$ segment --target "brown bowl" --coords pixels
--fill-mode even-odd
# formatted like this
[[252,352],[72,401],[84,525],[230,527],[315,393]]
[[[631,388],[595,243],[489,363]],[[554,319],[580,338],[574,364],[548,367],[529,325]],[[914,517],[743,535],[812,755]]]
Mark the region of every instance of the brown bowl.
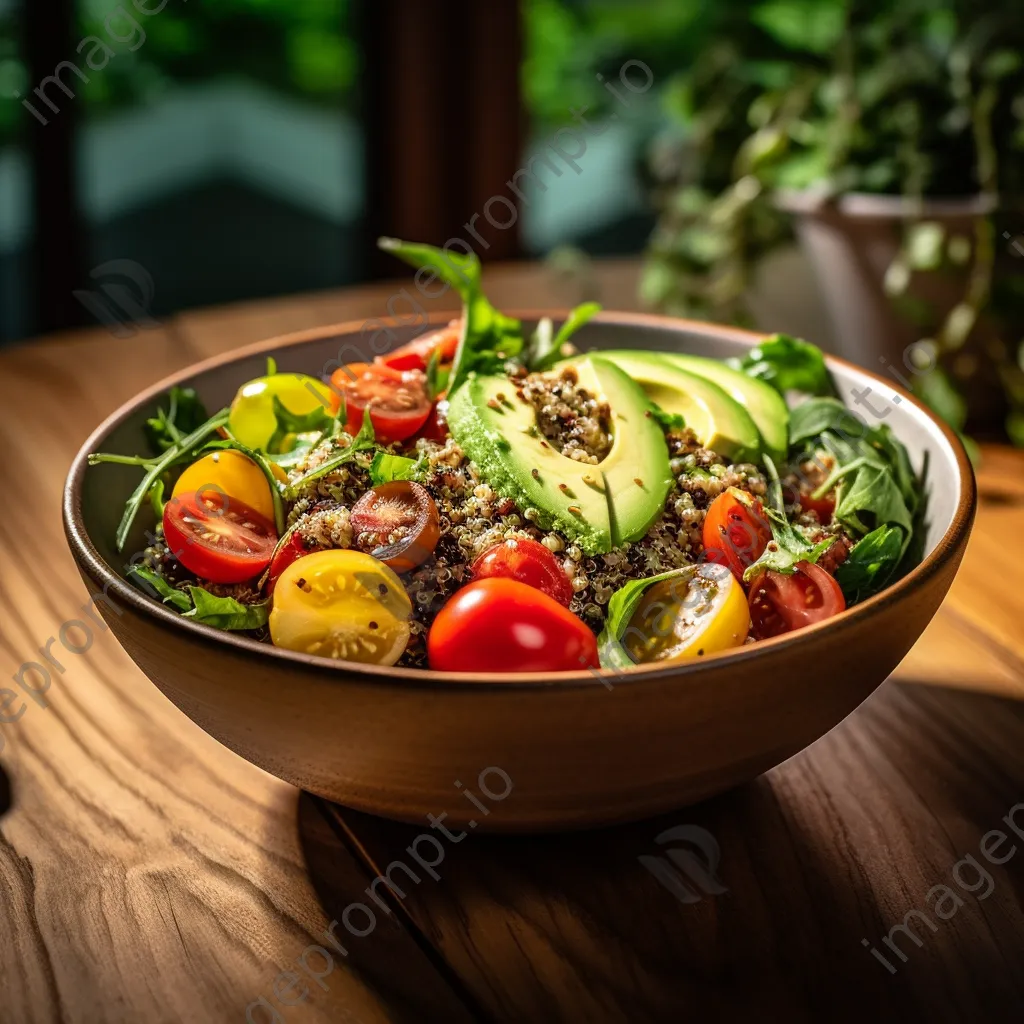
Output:
[[[453,824],[502,831],[538,831],[601,825],[666,812],[750,780],[803,749],[850,714],[898,665],[932,618],[952,582],[968,540],[976,503],[974,476],[959,440],[919,403],[887,381],[839,360],[828,360],[838,388],[851,408],[859,392],[865,419],[881,415],[908,447],[916,466],[928,465],[928,519],[922,564],[886,591],[830,620],[786,636],[685,664],[637,668],[625,674],[492,675],[469,677],[430,671],[353,665],[285,651],[190,622],[125,583],[122,570],[131,553],[145,548],[148,523],[141,519],[121,556],[114,549],[114,535],[124,502],[138,480],[138,469],[113,465],[88,468],[87,454],[100,450],[131,454],[144,450],[143,424],[171,384],[193,385],[211,410],[228,404],[240,383],[262,374],[268,354],[285,370],[320,375],[333,360],[352,361],[374,355],[357,324],[344,324],[274,339],[207,362],[160,382],[117,411],[90,436],[72,466],[64,494],[64,521],[69,544],[87,585],[108,595],[98,606],[115,635],[142,670],[197,724],[241,756],[292,784],[353,808],[410,822],[445,813]],[[759,337],[736,329],[646,316],[604,314],[580,333],[580,347],[679,350],[721,358],[740,354]],[[413,337],[413,328],[394,327],[398,343]],[[456,793],[471,789],[484,811]],[[521,314],[529,322],[544,314]]]

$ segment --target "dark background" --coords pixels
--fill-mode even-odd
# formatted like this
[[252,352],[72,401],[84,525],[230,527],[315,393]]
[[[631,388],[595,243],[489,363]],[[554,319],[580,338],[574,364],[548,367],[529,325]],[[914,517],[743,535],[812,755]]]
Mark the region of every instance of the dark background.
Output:
[[[584,106],[600,118],[618,104],[595,77],[604,69],[613,81],[625,59],[643,59],[654,69],[678,66],[700,41],[687,33],[701,6],[695,2],[575,3],[570,0],[450,0],[432,3],[393,0],[166,0],[45,0],[0,0],[0,342],[97,321],[72,293],[96,285],[89,272],[112,259],[135,261],[155,284],[150,310],[157,318],[190,307],[346,285],[394,272],[375,252],[371,241],[382,232],[442,243],[462,226],[535,153]],[[506,231],[489,231],[485,260],[545,255],[568,244],[600,256],[642,251],[654,221],[643,183],[644,152],[660,120],[657,82],[590,145],[585,175],[564,174]],[[45,89],[55,111],[33,92],[63,61],[72,61],[89,82],[66,66],[61,74],[73,98],[52,83]],[[46,125],[22,105],[27,96]]]

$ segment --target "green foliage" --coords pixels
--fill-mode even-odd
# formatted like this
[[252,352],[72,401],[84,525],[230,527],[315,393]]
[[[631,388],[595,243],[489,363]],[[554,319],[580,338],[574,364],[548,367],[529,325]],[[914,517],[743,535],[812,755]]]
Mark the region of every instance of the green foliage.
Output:
[[[675,64],[682,69],[664,89],[665,109],[676,125],[674,143],[659,147],[652,168],[660,184],[660,217],[650,243],[642,286],[643,300],[673,314],[743,322],[750,318],[743,302],[757,260],[790,236],[778,199],[780,190],[810,190],[824,203],[853,191],[908,197],[1020,196],[1024,185],[1024,19],[1001,0],[735,0],[716,8],[722,20],[706,22],[700,59]],[[1021,332],[1024,267],[996,275],[1001,236],[992,217],[981,215],[969,233],[952,235],[937,221],[909,219],[902,248],[884,281],[895,307],[935,347],[940,370],[918,376],[918,393],[960,430],[967,414],[960,392],[964,366],[995,365],[1012,411],[1008,429],[1018,436],[1024,416],[1024,371],[1014,356]],[[934,293],[963,292],[950,313],[942,316],[914,289],[920,278],[940,274],[945,285]],[[1003,342],[987,343],[979,327],[998,329]],[[956,362],[960,350],[971,351],[972,360]]]

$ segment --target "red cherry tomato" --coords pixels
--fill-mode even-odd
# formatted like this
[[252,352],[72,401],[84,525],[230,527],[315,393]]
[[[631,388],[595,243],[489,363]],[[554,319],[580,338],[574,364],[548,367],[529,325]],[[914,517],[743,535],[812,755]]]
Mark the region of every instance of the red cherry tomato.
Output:
[[758,640],[773,637],[829,618],[844,610],[846,605],[841,589],[835,579],[819,566],[801,561],[792,575],[770,571],[760,574],[750,586],[749,605],[753,634]]
[[432,404],[427,394],[425,377],[421,372],[396,370],[382,364],[355,363],[340,368],[332,375],[331,385],[335,392],[345,399],[347,413],[346,430],[353,435],[362,427],[365,408],[369,408],[371,420],[379,442],[383,444],[406,440],[420,430],[430,415]]
[[434,406],[423,427],[411,438],[406,443],[407,447],[414,448],[416,440],[423,438],[444,445],[450,435],[443,409],[447,404],[439,400]]
[[439,357],[442,363],[448,363],[454,359],[461,331],[461,320],[454,320],[444,328],[424,334],[389,354],[378,358],[378,362],[397,370],[426,370],[430,359],[435,350],[439,350]]
[[830,524],[835,508],[835,493],[830,493],[817,500],[809,494],[799,494],[799,501],[801,508],[805,511],[816,511],[820,524],[825,525]]
[[473,580],[497,577],[517,580],[541,591],[568,608],[574,594],[570,581],[554,554],[537,541],[525,538],[517,538],[504,541],[490,548],[476,559],[471,570]]
[[229,584],[244,582],[261,574],[269,564],[278,540],[274,525],[257,512],[220,492],[205,488],[200,496],[193,492],[175,496],[165,506],[163,521],[165,539],[172,554],[183,566],[200,578],[216,583]]
[[397,573],[407,572],[419,566],[433,554],[440,537],[439,514],[435,503],[425,488],[416,482],[395,481],[372,488],[357,501],[351,512],[351,524],[357,545],[387,565]]
[[761,556],[772,536],[761,502],[739,489],[731,487],[715,498],[708,508],[703,527],[703,541],[706,559],[711,562],[727,566],[741,582],[744,571]]
[[577,671],[599,665],[596,638],[584,622],[543,592],[516,580],[494,577],[473,582],[460,590],[445,604],[431,626],[427,642],[430,668],[440,671],[490,673]]
[[285,570],[298,559],[319,549],[315,547],[307,548],[297,532],[293,532],[285,543],[278,548],[273,557],[270,567],[270,572],[267,585],[267,596],[272,595],[278,579]]

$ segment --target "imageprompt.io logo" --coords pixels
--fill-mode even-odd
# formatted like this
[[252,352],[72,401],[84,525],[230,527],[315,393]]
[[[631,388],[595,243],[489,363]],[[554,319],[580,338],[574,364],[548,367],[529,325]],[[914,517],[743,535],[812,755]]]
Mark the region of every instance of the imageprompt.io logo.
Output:
[[96,288],[75,290],[72,294],[93,316],[117,337],[131,337],[140,331],[158,328],[160,324],[151,314],[150,309],[155,290],[153,278],[139,263],[125,259],[116,259],[97,266],[89,274],[97,284]]
[[658,881],[682,903],[689,904],[700,902],[704,894],[716,896],[728,891],[727,887],[721,884],[716,874],[720,858],[720,846],[708,830],[694,825],[681,825],[669,829],[656,836],[656,842],[662,845],[676,842],[690,845],[670,846],[664,855],[641,855],[638,860]]

